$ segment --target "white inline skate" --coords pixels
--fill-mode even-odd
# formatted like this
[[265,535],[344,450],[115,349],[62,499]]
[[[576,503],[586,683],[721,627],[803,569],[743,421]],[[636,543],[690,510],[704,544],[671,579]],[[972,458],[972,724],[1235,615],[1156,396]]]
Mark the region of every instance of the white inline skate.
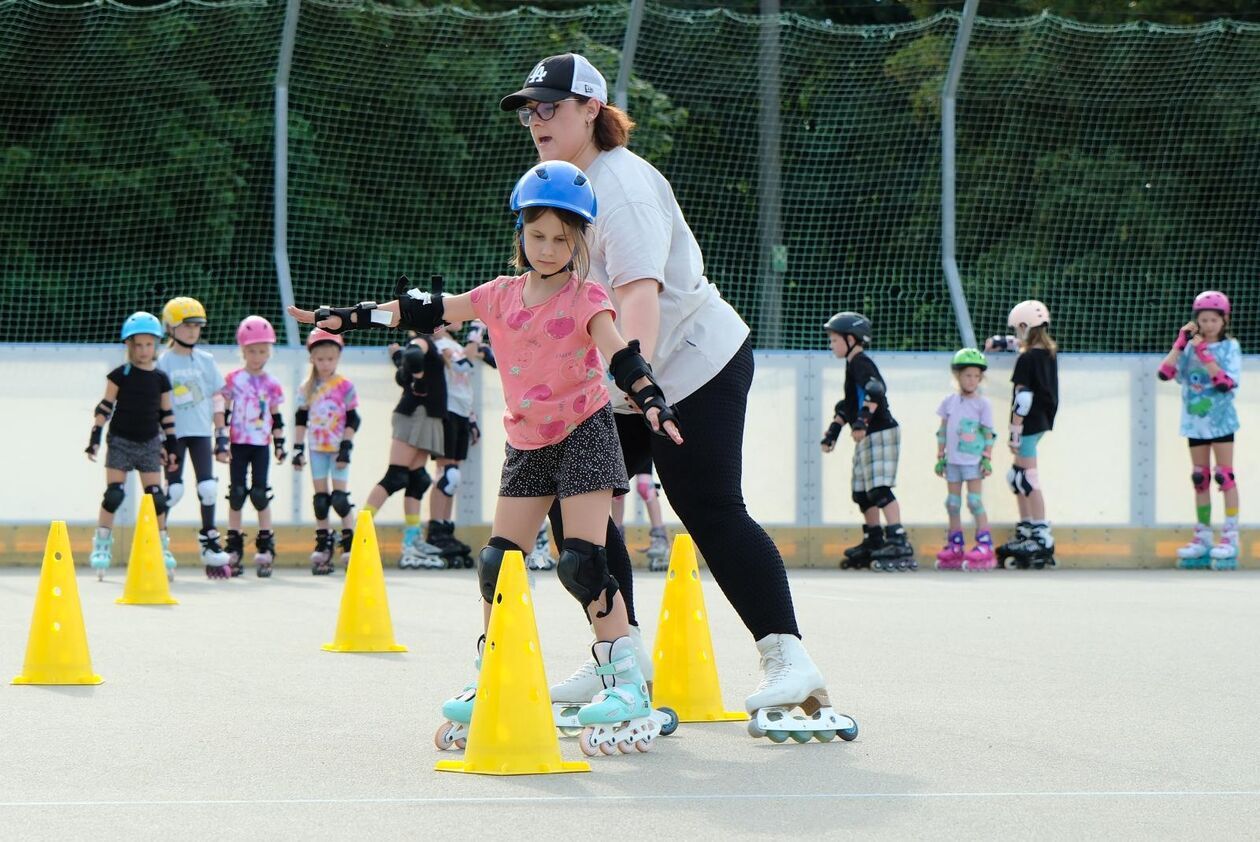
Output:
[[1214,540],[1213,532],[1210,526],[1200,523],[1195,526],[1193,537],[1189,543],[1177,550],[1178,561],[1176,566],[1181,569],[1207,569],[1210,563],[1210,554],[1213,548]]
[[402,543],[402,552],[398,562],[399,569],[445,569],[447,565],[441,549],[423,540],[422,530],[420,525],[404,527]]
[[668,567],[668,557],[669,549],[668,536],[665,527],[652,527],[649,532],[650,544],[644,551],[648,559],[650,571],[655,572],[665,571]]
[[800,744],[815,738],[822,742],[828,742],[837,736],[848,742],[858,736],[858,725],[854,719],[833,710],[820,672],[808,655],[801,641],[792,634],[771,634],[756,642],[761,655],[762,679],[756,691],[746,699],[746,709],[750,716],[747,728],[750,735],[757,738],[766,737],[777,743],[784,743],[790,737]]
[[1226,528],[1222,533],[1221,540],[1209,551],[1211,570],[1237,570],[1240,541],[1238,530]]
[[526,566],[528,570],[546,571],[554,569],[557,563],[557,559],[551,555],[549,537],[545,526],[537,533],[535,546],[526,559]]
[[597,663],[596,672],[601,679],[603,687],[590,702],[577,711],[577,722],[584,727],[579,737],[579,745],[586,756],[610,755],[616,752],[648,751],[662,731],[661,717],[652,709],[647,684],[639,665],[634,643],[628,635],[612,641],[597,641],[591,649]]
[[[442,713],[446,720],[435,732],[434,741],[436,748],[444,751],[453,748],[461,749],[465,748],[474,706],[478,678],[466,687],[460,693],[443,703]],[[483,634],[477,641],[477,656],[474,663],[479,677],[486,638]]]
[[93,545],[89,560],[91,568],[95,570],[99,581],[103,581],[105,573],[111,565],[113,536],[111,531],[107,531],[102,536],[100,527],[93,536]]

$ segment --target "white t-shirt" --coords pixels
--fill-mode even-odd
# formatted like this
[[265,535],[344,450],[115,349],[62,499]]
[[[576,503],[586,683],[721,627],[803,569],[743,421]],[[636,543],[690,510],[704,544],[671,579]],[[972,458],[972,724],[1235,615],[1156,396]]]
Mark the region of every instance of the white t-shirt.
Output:
[[[591,244],[591,279],[611,292],[619,286],[645,277],[660,282],[660,328],[652,364],[655,376],[671,404],[684,399],[708,382],[730,361],[749,335],[749,328],[704,275],[703,256],[668,182],[651,164],[623,147],[601,153],[586,171],[594,187],[598,204]],[[616,409],[630,411],[620,393],[614,390]]]
[[472,374],[474,366],[472,361],[467,359],[463,346],[446,335],[435,338],[436,349],[445,356],[446,351],[452,351],[446,369],[447,401],[448,411],[467,418],[472,414],[473,400]]
[[213,356],[208,352],[195,348],[189,356],[168,349],[158,358],[157,367],[168,375],[172,385],[172,403],[175,416],[176,435],[181,438],[188,437],[205,437],[213,435],[213,396],[225,386],[224,377],[217,368]]

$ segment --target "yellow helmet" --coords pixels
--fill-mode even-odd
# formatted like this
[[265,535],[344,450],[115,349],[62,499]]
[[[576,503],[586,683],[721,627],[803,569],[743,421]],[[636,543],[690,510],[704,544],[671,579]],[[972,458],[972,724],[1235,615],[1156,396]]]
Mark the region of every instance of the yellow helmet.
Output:
[[199,301],[190,297],[176,297],[166,303],[162,311],[162,323],[168,330],[173,327],[186,322],[204,325],[208,321],[205,309]]

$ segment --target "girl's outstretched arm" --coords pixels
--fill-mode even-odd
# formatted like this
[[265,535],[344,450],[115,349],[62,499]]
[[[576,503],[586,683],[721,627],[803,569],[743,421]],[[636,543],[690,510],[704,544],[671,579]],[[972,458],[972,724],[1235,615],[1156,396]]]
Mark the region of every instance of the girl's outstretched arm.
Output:
[[[442,279],[434,275],[430,291],[412,288],[399,298],[380,304],[373,302],[362,302],[351,307],[325,307],[312,311],[290,306],[286,311],[300,323],[314,324],[336,335],[352,329],[378,328],[407,328],[428,334],[445,321],[470,321],[475,317],[469,293],[448,297],[442,295]],[[399,286],[409,284],[405,276],[399,279]]]

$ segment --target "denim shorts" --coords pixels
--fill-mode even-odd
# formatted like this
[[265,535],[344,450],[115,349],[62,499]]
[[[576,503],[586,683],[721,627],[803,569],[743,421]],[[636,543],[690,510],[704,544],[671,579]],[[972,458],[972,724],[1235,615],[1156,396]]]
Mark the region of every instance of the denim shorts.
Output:
[[348,482],[349,476],[349,464],[340,468],[336,467],[337,452],[310,451],[307,455],[313,481],[330,477],[335,482]]
[[945,477],[946,481],[951,483],[982,479],[982,474],[979,465],[966,465],[962,464],[948,463],[946,467]]

